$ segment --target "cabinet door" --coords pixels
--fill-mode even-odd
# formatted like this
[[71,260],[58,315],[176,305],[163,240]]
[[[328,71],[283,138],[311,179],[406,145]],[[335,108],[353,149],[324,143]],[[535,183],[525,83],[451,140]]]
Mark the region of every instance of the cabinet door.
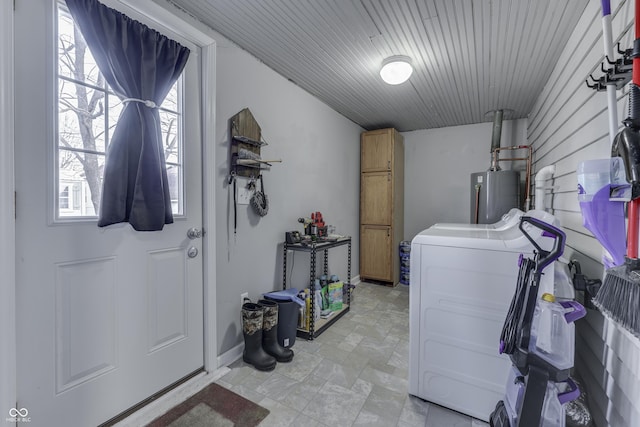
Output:
[[393,135],[394,137],[393,129],[385,129],[361,133],[361,172],[391,170],[393,157],[392,159]]
[[366,226],[361,226],[360,245],[360,277],[363,278],[385,281],[393,281],[393,266],[391,257],[393,253],[391,246],[391,228],[384,226]]
[[361,173],[361,179],[360,214],[361,224],[392,225],[392,193],[393,189],[392,182],[392,173],[390,172],[379,172]]

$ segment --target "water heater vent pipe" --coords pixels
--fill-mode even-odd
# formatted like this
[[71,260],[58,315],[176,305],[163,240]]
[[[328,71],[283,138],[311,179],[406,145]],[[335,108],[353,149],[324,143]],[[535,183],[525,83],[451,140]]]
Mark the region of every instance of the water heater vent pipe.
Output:
[[496,150],[500,148],[501,142],[501,138],[503,118],[504,110],[496,110],[494,113],[493,127],[491,144],[492,162],[490,170],[495,171],[501,170],[500,169],[497,159]]
[[545,210],[544,202],[545,196],[545,190],[549,187],[545,187],[546,181],[552,179],[555,172],[555,165],[548,165],[539,170],[536,174],[535,179],[535,202],[534,200],[536,210]]

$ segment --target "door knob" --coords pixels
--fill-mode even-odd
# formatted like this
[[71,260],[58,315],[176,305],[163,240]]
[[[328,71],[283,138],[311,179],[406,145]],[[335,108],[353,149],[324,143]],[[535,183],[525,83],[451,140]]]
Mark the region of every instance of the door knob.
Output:
[[192,227],[187,231],[187,235],[190,240],[201,238],[203,235],[203,231],[200,229],[196,227]]

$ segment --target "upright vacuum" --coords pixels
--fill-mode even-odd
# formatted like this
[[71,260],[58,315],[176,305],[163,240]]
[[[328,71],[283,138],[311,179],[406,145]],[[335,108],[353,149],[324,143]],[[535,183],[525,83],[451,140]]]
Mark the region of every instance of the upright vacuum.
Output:
[[[517,286],[502,331],[500,343],[500,352],[509,355],[512,363],[504,400],[499,401],[490,417],[490,426],[495,427],[565,427],[565,404],[579,397],[580,391],[569,375],[574,361],[575,321],[585,316],[586,312],[582,305],[572,300],[560,301],[550,292],[539,294],[541,279],[545,269],[563,255],[566,238],[564,231],[533,217],[523,216],[518,227],[535,248],[533,259],[520,256]],[[539,228],[548,236],[554,239],[551,251],[543,250],[527,232],[532,226]]]

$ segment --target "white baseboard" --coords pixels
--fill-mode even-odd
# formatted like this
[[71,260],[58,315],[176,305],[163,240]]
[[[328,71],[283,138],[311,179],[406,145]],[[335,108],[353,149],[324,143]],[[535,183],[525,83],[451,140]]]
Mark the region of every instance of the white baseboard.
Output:
[[224,367],[228,366],[237,360],[241,357],[244,349],[244,343],[242,342],[226,352],[218,356],[217,361],[217,367]]

